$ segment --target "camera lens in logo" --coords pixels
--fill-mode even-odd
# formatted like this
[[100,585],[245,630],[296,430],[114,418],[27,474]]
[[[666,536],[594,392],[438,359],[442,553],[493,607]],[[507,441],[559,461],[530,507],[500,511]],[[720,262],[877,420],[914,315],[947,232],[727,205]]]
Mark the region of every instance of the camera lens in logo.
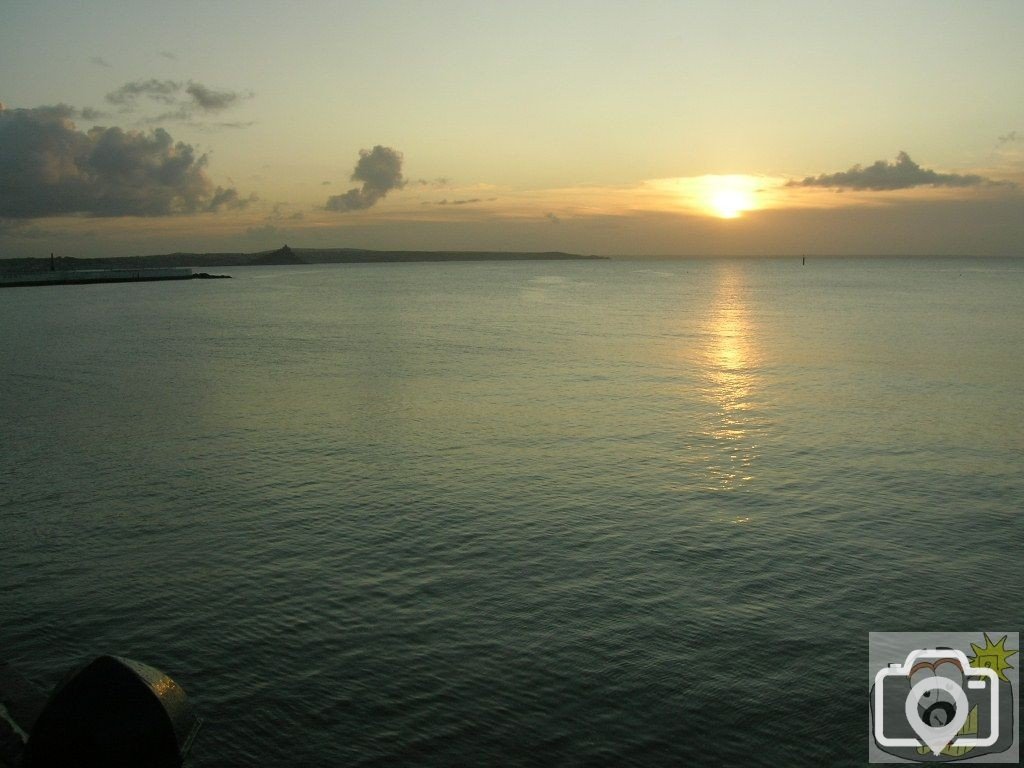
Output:
[[[950,723],[955,716],[956,710],[955,699],[943,687],[925,691],[918,702],[918,714],[922,722],[929,727],[941,727]],[[964,677],[963,671],[956,659],[939,659],[933,662],[919,661],[914,667],[910,675],[910,683],[912,687],[925,679],[943,679],[962,689]]]
[[[905,715],[909,724],[918,736],[936,756],[952,741],[966,721],[969,707],[967,698],[961,686],[943,677],[929,675],[912,686],[905,704]],[[921,700],[933,697],[938,700],[922,708]],[[942,725],[931,725],[924,717],[930,717],[932,722],[945,720]],[[947,697],[952,699],[952,703],[948,702]]]

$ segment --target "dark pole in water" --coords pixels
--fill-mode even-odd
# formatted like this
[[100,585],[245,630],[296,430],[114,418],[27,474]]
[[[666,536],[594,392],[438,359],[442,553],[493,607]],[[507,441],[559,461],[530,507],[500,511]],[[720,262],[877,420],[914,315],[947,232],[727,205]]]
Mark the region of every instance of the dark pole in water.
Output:
[[50,272],[55,271],[54,259],[54,255],[51,251],[51,257]]
[[805,265],[806,261],[806,256],[802,257],[802,265]]

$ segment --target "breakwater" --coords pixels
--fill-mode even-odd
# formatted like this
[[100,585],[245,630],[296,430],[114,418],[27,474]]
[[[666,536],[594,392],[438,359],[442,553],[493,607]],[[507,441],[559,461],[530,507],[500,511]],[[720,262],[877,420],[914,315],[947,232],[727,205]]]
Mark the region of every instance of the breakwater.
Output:
[[215,277],[205,273],[195,274],[188,268],[142,268],[134,269],[58,270],[39,272],[18,273],[0,276],[0,288],[9,287],[23,287],[53,285],[86,284],[128,282],[143,282],[173,280],[183,280]]

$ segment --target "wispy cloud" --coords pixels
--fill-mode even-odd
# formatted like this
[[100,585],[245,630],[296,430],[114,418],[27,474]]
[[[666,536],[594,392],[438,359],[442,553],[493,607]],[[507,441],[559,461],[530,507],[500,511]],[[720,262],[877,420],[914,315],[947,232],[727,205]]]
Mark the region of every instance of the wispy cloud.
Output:
[[[135,113],[142,109],[147,102],[172,108],[140,118],[140,123],[152,125],[168,122],[188,122],[224,111],[253,96],[251,92],[215,89],[194,81],[161,80],[153,78],[128,82],[106,95],[107,102],[118,107],[122,113]],[[197,127],[212,128],[243,128],[252,125],[252,121],[197,122]]]
[[447,198],[439,201],[429,201],[423,204],[430,205],[445,206],[450,205],[454,206],[467,205],[484,202],[492,202],[497,200],[497,197],[485,198],[473,197],[475,198],[458,199],[448,200]]
[[911,159],[906,152],[901,151],[894,162],[879,160],[868,166],[856,165],[846,171],[806,177],[802,180],[791,180],[786,185],[790,187],[820,187],[857,190],[888,191],[924,186],[939,187],[968,187],[1000,183],[975,174],[964,174],[942,173],[923,168]]
[[393,148],[377,145],[371,150],[360,150],[360,157],[350,178],[353,181],[362,182],[362,186],[353,188],[342,194],[329,197],[325,205],[326,210],[345,212],[370,208],[391,191],[405,186],[406,181],[402,175],[403,154]]
[[108,62],[101,56],[92,56],[89,60],[92,64],[103,67],[110,68],[112,65]]
[[287,213],[288,205],[282,202],[273,203],[270,212],[263,216],[260,223],[251,225],[245,229],[246,235],[253,236],[259,239],[264,239],[272,237],[285,237],[295,231],[287,227],[302,226],[298,223],[305,219],[302,211]]
[[222,129],[232,129],[239,130],[244,129],[256,124],[256,121],[190,121],[188,124],[192,127],[207,131]]
[[1024,141],[1024,135],[1020,134],[1015,129],[1006,134],[999,136],[998,141],[1000,145],[1022,141]]
[[288,204],[282,202],[278,202],[273,205],[269,214],[265,217],[265,221],[271,222],[292,221],[301,221],[304,217],[304,213],[300,211],[296,211],[291,213],[287,213]]
[[176,102],[183,83],[170,80],[160,80],[152,78],[147,80],[138,80],[126,83],[106,95],[106,100],[111,104],[122,107],[128,110],[134,109],[143,98],[165,104],[172,104]]

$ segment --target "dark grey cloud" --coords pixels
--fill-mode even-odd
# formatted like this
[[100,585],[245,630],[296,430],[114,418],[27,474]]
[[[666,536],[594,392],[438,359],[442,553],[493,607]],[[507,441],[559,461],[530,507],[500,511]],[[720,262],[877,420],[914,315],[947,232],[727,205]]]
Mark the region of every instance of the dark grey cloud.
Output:
[[[252,96],[252,92],[244,92],[214,89],[194,81],[183,82],[171,80],[148,79],[132,81],[107,94],[106,98],[108,102],[121,108],[122,112],[135,112],[147,101],[172,107],[157,114],[142,119],[143,124],[157,124],[170,121],[189,121],[195,116],[215,113],[227,109]],[[251,126],[251,122],[238,122],[213,123],[215,127],[241,128]]]
[[101,56],[92,56],[89,60],[92,64],[103,67],[110,68],[112,65],[108,62]]
[[1006,134],[998,137],[998,141],[1000,145],[1020,141],[1024,141],[1024,135],[1019,134],[1015,129]]
[[787,187],[822,187],[859,190],[888,191],[922,186],[943,187],[967,187],[998,183],[977,175],[946,174],[922,168],[905,152],[901,151],[894,162],[879,160],[867,167],[856,165],[846,171],[807,177],[800,181],[794,180],[787,182]]
[[[64,120],[78,118],[82,118],[91,120],[106,116],[107,114],[91,108],[85,108],[80,110],[70,105],[59,103],[54,105],[46,105],[35,108],[34,113],[42,119],[51,120]],[[0,102],[0,111],[4,111],[4,106]]]
[[379,197],[372,197],[364,195],[361,189],[354,188],[342,194],[329,197],[325,205],[326,210],[341,212],[347,212],[369,208],[376,203]]
[[182,87],[182,83],[170,80],[159,80],[151,78],[147,80],[138,80],[127,83],[106,95],[106,99],[109,103],[129,109],[135,108],[140,99],[147,99],[166,104],[174,104],[177,100]]
[[549,221],[555,224],[561,224],[561,219],[555,213],[551,212],[546,212],[545,216]]
[[250,201],[241,199],[234,188],[215,188],[205,172],[207,156],[197,154],[191,145],[176,141],[162,128],[147,132],[111,127],[95,127],[83,132],[74,125],[75,110],[66,104],[32,109],[0,109],[0,218],[27,219],[73,214],[96,216],[161,216],[242,207]]
[[176,54],[169,51],[164,50],[158,52],[158,55],[166,59],[171,60],[177,60],[178,58]]
[[207,124],[213,127],[219,128],[240,129],[247,128],[255,124],[255,121],[220,121]]
[[258,201],[258,197],[254,193],[245,199],[241,197],[235,188],[231,187],[226,189],[218,185],[205,208],[206,211],[213,212],[224,209],[239,209],[244,208],[252,202]]
[[231,106],[244,96],[240,93],[231,91],[218,91],[198,83],[190,81],[184,91],[191,97],[194,104],[200,109],[206,111],[219,111]]
[[449,185],[451,180],[447,177],[438,177],[432,180],[424,179],[418,179],[413,183],[423,186],[445,187]]
[[55,105],[45,105],[38,107],[34,110],[36,114],[45,119],[56,120],[68,119],[77,116],[77,110],[71,106],[63,103],[59,103]]
[[353,188],[342,194],[329,197],[325,206],[327,210],[346,212],[370,208],[391,191],[405,186],[406,182],[402,175],[403,154],[393,148],[377,145],[371,150],[360,150],[360,157],[350,178],[354,181],[363,182],[361,187]]

